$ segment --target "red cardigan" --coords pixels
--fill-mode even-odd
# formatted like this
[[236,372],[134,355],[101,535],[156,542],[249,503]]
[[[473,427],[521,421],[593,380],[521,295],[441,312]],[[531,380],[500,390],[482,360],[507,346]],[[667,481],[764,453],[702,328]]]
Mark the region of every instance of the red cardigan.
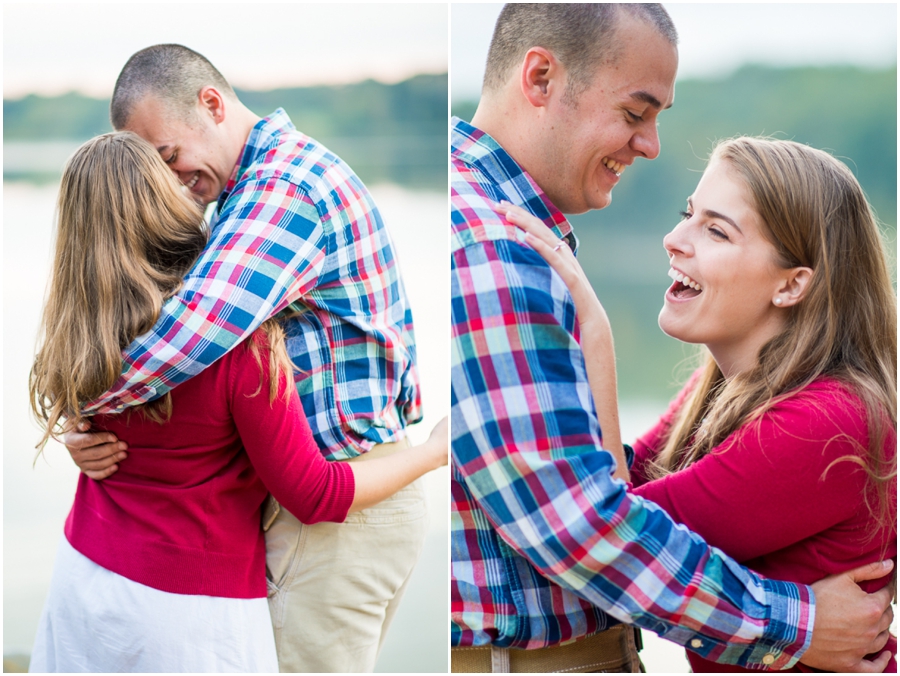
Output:
[[[148,419],[139,410],[93,418],[93,427],[110,431],[129,444],[128,458],[111,477],[99,482],[80,476],[75,502],[65,524],[65,535],[74,548],[97,564],[134,581],[167,592],[237,598],[266,597],[264,536],[261,530],[261,508],[269,490],[281,504],[303,522],[344,521],[356,490],[350,466],[326,461],[316,446],[293,384],[282,378],[281,388],[291,387],[290,400],[269,402],[269,380],[244,344],[172,391],[172,416],[164,425]],[[262,364],[268,364],[264,340],[258,332],[252,339],[262,346]]]
[[[666,430],[695,382],[693,377],[655,426],[634,444],[635,459],[632,471],[633,492],[657,504],[684,525],[749,568],[770,578],[809,584],[831,574],[843,572],[860,565],[897,556],[896,528],[877,530],[862,495],[867,488],[867,476],[859,464],[849,461],[832,462],[844,456],[860,456],[869,441],[865,413],[859,398],[834,379],[821,378],[765,413],[757,423],[742,427],[708,455],[685,469],[648,483],[647,464],[663,447]],[[748,671],[708,661],[688,650],[688,657],[694,672]],[[860,585],[872,593],[889,582],[891,575]],[[896,450],[896,430],[892,428],[885,442],[886,452],[893,456]],[[892,510],[896,513],[896,485],[892,483]],[[892,660],[887,671],[896,671],[896,660]],[[896,652],[895,638],[886,646]]]

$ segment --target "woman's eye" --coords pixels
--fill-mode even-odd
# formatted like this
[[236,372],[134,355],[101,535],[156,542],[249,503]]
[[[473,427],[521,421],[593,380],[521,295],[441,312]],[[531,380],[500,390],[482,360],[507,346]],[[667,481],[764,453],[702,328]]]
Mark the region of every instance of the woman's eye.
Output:
[[714,226],[710,226],[709,231],[714,238],[722,240],[727,240],[729,239],[726,233]]
[[682,211],[678,212],[682,220],[686,220],[690,219],[692,215],[690,212],[685,211]]

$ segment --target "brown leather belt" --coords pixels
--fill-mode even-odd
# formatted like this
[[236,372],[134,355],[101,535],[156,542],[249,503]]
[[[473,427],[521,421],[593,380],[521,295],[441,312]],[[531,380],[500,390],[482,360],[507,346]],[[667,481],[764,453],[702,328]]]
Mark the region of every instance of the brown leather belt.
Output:
[[628,625],[618,625],[602,632],[566,645],[530,650],[498,648],[491,646],[451,648],[451,673],[594,673],[598,672],[619,673],[641,673],[641,664],[637,652],[640,639],[639,630]]

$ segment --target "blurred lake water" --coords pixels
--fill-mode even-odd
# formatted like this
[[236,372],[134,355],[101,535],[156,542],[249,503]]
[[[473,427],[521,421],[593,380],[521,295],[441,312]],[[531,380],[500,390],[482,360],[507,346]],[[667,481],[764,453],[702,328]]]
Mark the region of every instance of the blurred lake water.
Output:
[[[4,181],[3,216],[3,281],[4,295],[3,388],[2,392],[4,468],[3,629],[4,655],[29,654],[50,579],[55,552],[74,494],[78,472],[64,448],[52,442],[32,468],[39,431],[29,412],[27,383],[49,271],[57,186]],[[414,444],[425,440],[432,426],[449,411],[449,267],[446,193],[415,191],[391,185],[370,186],[394,240],[414,316],[426,419],[409,431]],[[449,604],[448,564],[449,474],[446,467],[425,477],[430,509],[430,528],[423,554],[385,644],[377,666],[379,672],[447,672],[448,666]],[[61,149],[62,159],[72,150]]]

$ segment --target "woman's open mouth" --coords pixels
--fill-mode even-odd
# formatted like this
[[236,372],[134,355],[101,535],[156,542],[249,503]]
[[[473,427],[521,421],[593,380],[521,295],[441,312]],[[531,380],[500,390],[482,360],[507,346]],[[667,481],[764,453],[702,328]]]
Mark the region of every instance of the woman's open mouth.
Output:
[[675,281],[667,291],[667,295],[676,300],[690,300],[700,295],[703,289],[701,285],[687,276],[671,267],[667,274]]

